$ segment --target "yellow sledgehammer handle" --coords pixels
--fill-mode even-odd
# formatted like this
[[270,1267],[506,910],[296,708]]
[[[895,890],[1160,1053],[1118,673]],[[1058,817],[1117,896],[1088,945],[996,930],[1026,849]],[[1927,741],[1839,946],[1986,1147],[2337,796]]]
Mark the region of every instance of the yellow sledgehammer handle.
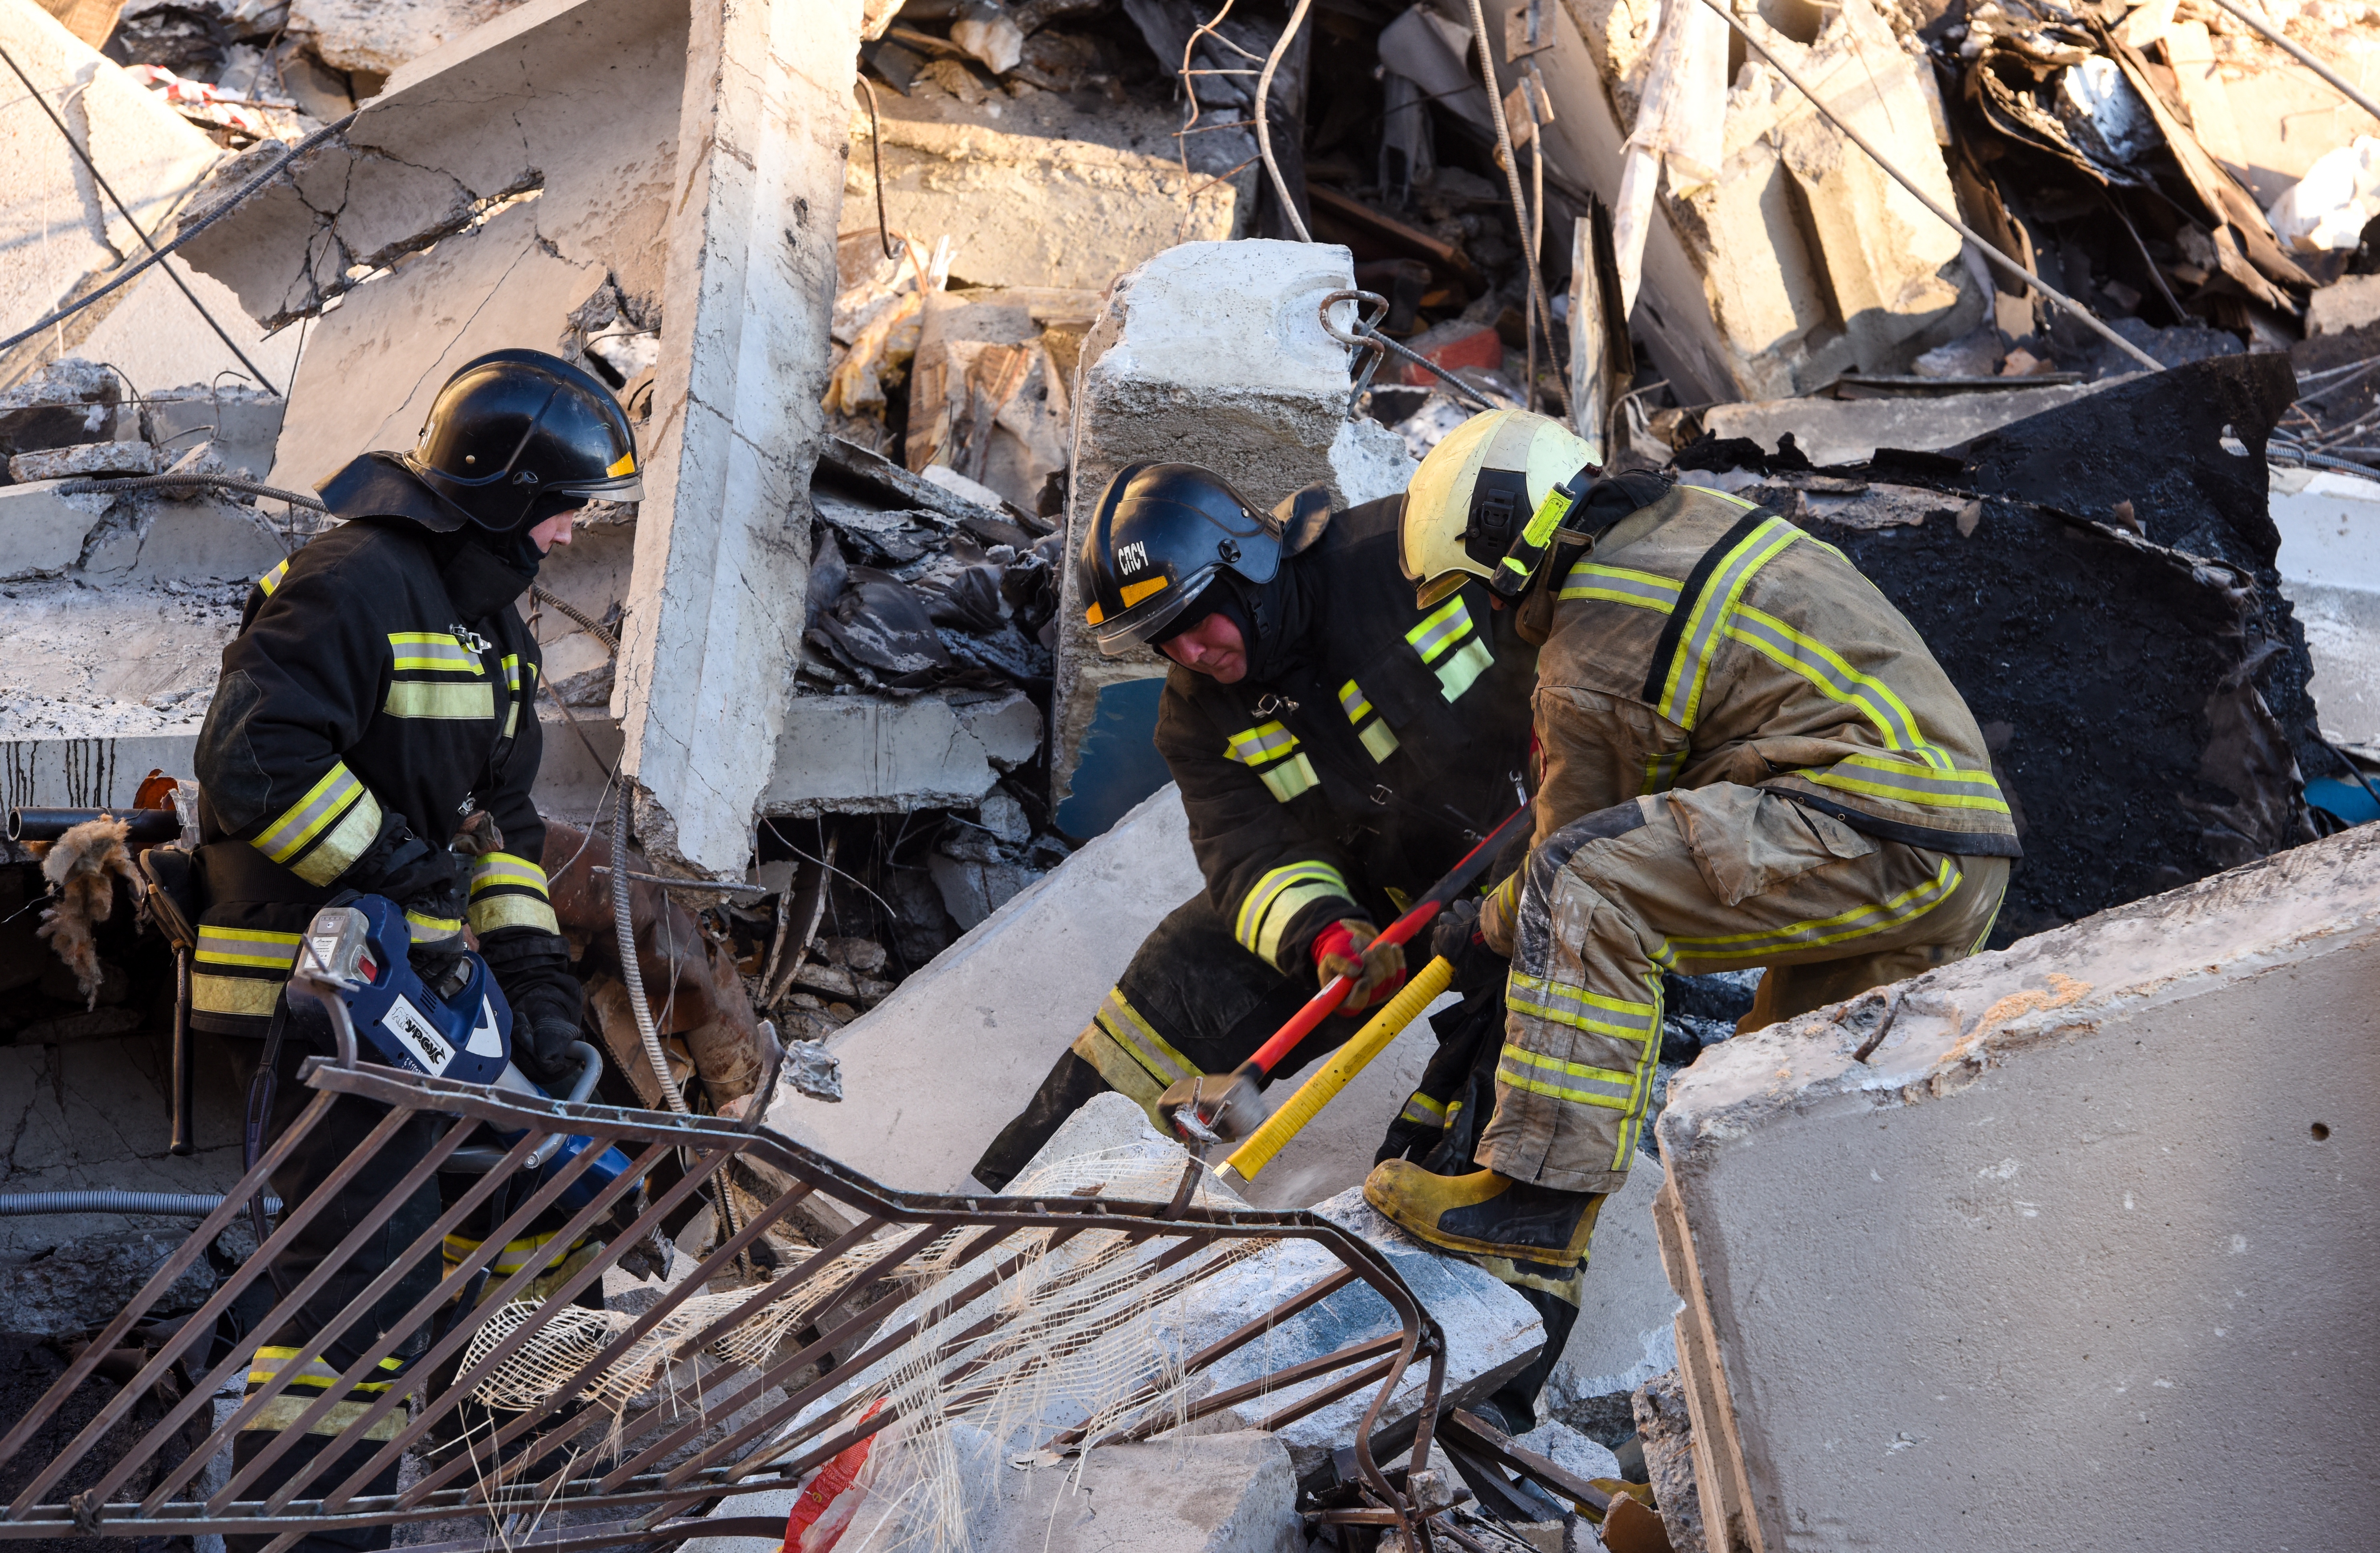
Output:
[[1228,1183],[1245,1183],[1251,1179],[1415,1018],[1450,986],[1454,968],[1444,957],[1436,957],[1405,985],[1390,1002],[1299,1087],[1290,1099],[1232,1153],[1217,1173]]

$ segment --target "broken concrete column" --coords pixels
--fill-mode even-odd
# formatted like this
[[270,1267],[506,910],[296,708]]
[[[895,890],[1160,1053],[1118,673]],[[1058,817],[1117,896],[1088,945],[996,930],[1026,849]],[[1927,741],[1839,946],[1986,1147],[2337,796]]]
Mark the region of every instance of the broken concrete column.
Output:
[[[1307,483],[1325,482],[1342,508],[1401,491],[1415,467],[1400,439],[1368,419],[1349,419],[1349,352],[1322,329],[1318,308],[1325,295],[1354,286],[1349,250],[1336,246],[1254,240],[1186,243],[1153,258],[1117,281],[1105,309],[1084,340],[1076,380],[1067,552],[1072,556],[1110,479],[1137,461],[1187,461],[1222,473],[1249,500],[1268,508]],[[1066,796],[1075,758],[1106,686],[1162,673],[1163,661],[1148,651],[1124,659],[1104,658],[1081,625],[1084,606],[1069,566],[1061,613],[1051,771],[1053,803]]]
[[[1661,1199],[1664,1258],[1688,1309],[1678,1318],[1703,1508],[1712,1544],[1772,1553],[1850,1526],[1878,1545],[1989,1548],[2035,1546],[2046,1524],[2074,1547],[2153,1548],[2202,1541],[2207,1511],[2186,1486],[2220,1481],[2227,1521],[2287,1527],[2291,1546],[2354,1547],[2369,1535],[2370,1496],[2323,1486],[2362,1483],[2380,1434],[2365,1399],[2380,1380],[2380,1353],[2368,1342],[2380,1095],[2380,1028],[2368,990],[2380,970],[2380,837],[2365,827],[2114,910],[1714,1049],[1673,1082],[1658,1131],[1670,1178]],[[2316,1082],[2276,1080],[2274,1052]]]
[[[1090,1019],[1139,944],[1171,911],[1203,888],[1176,788],[1168,785],[998,910],[829,1042],[841,1064],[846,1102],[824,1107],[784,1093],[771,1110],[771,1126],[891,1185],[920,1191],[968,1190],[969,1171],[1003,1125],[1026,1104],[1050,1069]],[[1418,1081],[1436,1043],[1424,1020],[1416,1020],[1253,1182],[1244,1194],[1259,1207],[1304,1207],[1361,1183],[1388,1123]],[[1290,1079],[1269,1092],[1276,1105],[1290,1094]]]
[[639,838],[655,855],[711,873],[742,873],[757,807],[772,771],[803,623],[810,547],[805,499],[824,431],[820,400],[830,363],[829,314],[835,287],[834,239],[847,146],[850,79],[862,25],[858,0],[777,0],[763,7],[698,0],[691,30],[672,200],[653,438],[613,709],[624,723],[626,765],[642,791]]

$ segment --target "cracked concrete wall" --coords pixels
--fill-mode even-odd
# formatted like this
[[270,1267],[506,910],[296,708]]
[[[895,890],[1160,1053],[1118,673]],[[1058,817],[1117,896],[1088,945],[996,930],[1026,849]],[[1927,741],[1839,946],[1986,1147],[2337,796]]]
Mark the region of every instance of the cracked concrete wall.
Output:
[[1672,1083],[1658,1131],[1670,1179],[1657,1204],[1665,1261],[1687,1308],[1677,1322],[1706,1522],[1727,1547],[2074,1547],[2126,1553],[2203,1544],[2209,1510],[2186,1486],[2220,1482],[2220,1518],[2301,1549],[2368,1546],[2380,1425],[2367,1401],[2380,1379],[2380,1332],[2370,1293],[2380,1266],[2380,1025],[2369,990],[2380,971],[2380,833],[2366,826],[2119,908],[1714,1048]]
[[[196,267],[233,288],[250,315],[267,325],[313,313],[272,481],[301,490],[320,482],[359,451],[410,446],[437,387],[462,363],[491,349],[522,346],[577,356],[592,312],[650,314],[662,292],[687,30],[685,9],[628,0],[535,0],[399,70],[339,146],[328,146],[182,250]],[[244,181],[265,158],[254,152],[222,169],[197,205]]]
[[[223,157],[218,146],[111,62],[75,37],[32,0],[0,0],[0,30],[14,57],[143,228],[155,233]],[[0,95],[0,153],[10,172],[8,194],[0,203],[0,334],[30,324],[67,300],[90,278],[140,251],[140,238],[106,200],[48,117],[11,75]],[[0,382],[14,378],[56,352],[57,339],[27,342],[0,365]],[[105,318],[112,297],[68,324],[68,347]],[[175,302],[195,324],[187,301]],[[142,382],[143,390],[169,385]]]
[[661,356],[634,572],[613,708],[625,733],[625,761],[639,789],[638,836],[653,855],[706,871],[741,876],[758,804],[774,769],[804,615],[808,558],[808,486],[825,432],[820,402],[830,361],[829,317],[836,283],[834,245],[847,156],[850,83],[862,23],[859,0],[727,0],[695,6],[678,141],[686,151],[671,212]]
[[[169,1155],[168,1041],[164,1037],[138,1036],[0,1048],[0,1191],[117,1190],[188,1193],[227,1191],[241,1177],[239,1128],[245,1081],[227,1041],[200,1036],[195,1053],[193,1118],[198,1153],[179,1158]],[[67,1240],[129,1228],[153,1230],[177,1240],[192,1221],[107,1215],[0,1216],[0,1268]]]

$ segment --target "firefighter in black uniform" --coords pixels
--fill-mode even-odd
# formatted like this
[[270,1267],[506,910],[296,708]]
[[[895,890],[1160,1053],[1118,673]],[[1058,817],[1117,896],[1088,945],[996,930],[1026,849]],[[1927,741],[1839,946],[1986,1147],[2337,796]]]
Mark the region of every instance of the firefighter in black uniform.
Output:
[[[193,976],[192,1024],[223,1035],[267,1037],[261,1061],[278,1086],[269,1116],[250,1116],[251,1147],[284,1129],[312,1096],[294,1081],[298,1063],[319,1050],[282,996],[303,928],[319,907],[346,892],[383,894],[404,907],[419,967],[434,981],[463,946],[467,922],[514,1013],[512,1061],[534,1081],[559,1083],[580,1026],[581,997],[539,866],[545,829],[528,796],[540,762],[537,646],[516,608],[551,543],[568,543],[572,513],[593,497],[631,502],[640,495],[632,431],[617,403],[597,378],[540,351],[504,350],[468,363],[442,389],[410,453],[366,453],[320,488],[341,524],[271,571],[251,588],[196,749],[203,841],[197,860],[206,897]],[[427,1184],[388,1217],[379,1256],[352,1257],[285,1329],[263,1336],[249,1382],[272,1379],[440,1211],[438,1187]],[[234,1459],[247,1464],[439,1279],[435,1260],[410,1272],[237,1436]],[[273,1271],[280,1287],[294,1287],[369,1213],[432,1142],[436,1124],[423,1115],[345,1188]],[[303,1200],[385,1112],[372,1102],[343,1097],[273,1179],[285,1204]],[[413,1332],[382,1365],[390,1374],[346,1398],[240,1495],[258,1498],[312,1459],[325,1437],[350,1424],[428,1340]],[[493,820],[499,848],[468,857],[447,843],[478,812]],[[387,1547],[386,1530],[311,1535],[299,1547]],[[315,1479],[315,1493],[334,1487],[378,1448],[365,1443]],[[506,1246],[499,1270],[570,1247]],[[401,1408],[373,1430],[383,1440],[406,1421]],[[393,1492],[395,1468],[364,1493]]]
[[[1155,741],[1180,789],[1207,890],[1174,910],[1141,945],[1087,1026],[974,1168],[978,1181],[1002,1189],[1071,1112],[1097,1094],[1114,1088],[1151,1110],[1166,1086],[1185,1076],[1230,1074],[1337,973],[1354,973],[1355,991],[1270,1074],[1286,1077],[1345,1041],[1404,978],[1402,951],[1367,945],[1387,924],[1524,801],[1536,650],[1476,584],[1418,609],[1398,557],[1402,495],[1333,513],[1317,487],[1264,514],[1217,475],[1190,465],[1157,464],[1124,468],[1104,492],[1085,538],[1076,571],[1094,637],[1112,655],[1150,644],[1173,661],[1160,698]],[[1575,1314],[1577,1269],[1483,1261],[1565,1331]],[[1521,1377],[1498,1403],[1517,1423],[1544,1376]],[[1435,1134],[1443,1116],[1415,1117]]]

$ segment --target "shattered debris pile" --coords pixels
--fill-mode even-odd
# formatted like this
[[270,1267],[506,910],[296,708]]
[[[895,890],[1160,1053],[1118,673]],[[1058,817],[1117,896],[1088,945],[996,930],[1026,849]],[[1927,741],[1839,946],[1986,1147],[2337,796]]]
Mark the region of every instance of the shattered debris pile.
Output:
[[[590,507],[522,604],[540,644],[546,864],[605,1069],[596,1098],[641,1126],[680,1099],[650,1228],[602,1247],[604,1297],[506,1363],[481,1402],[552,1405],[590,1353],[637,1342],[594,1411],[635,1421],[654,1472],[799,1438],[799,1473],[701,1485],[722,1529],[664,1528],[710,1553],[868,1542],[1276,1549],[1392,1546],[1393,1498],[1458,1547],[1777,1548],[1824,1523],[1927,1546],[1926,1496],[2010,1439],[2102,1440],[2036,1355],[2038,1428],[2012,1434],[1993,1385],[1912,1389],[1937,1313],[1897,1283],[1847,1338],[1828,1310],[1861,1234],[2076,1233],[2087,1278],[2134,1294],[2140,1268],[2196,1263],[2073,1190],[1998,1202],[2055,1151],[2035,1112],[2119,1106],[2108,1137],[2163,1136],[2157,1073],[2113,1088],[2053,1069],[2120,1025],[2169,1045],[2167,1076],[2238,1056],[2197,1050],[2235,959],[2317,982],[2361,941],[2306,904],[2365,889],[2350,821],[2380,818],[2380,149],[2374,11],[2351,2],[1488,0],[0,0],[0,40],[31,91],[0,105],[17,182],[0,214],[0,772],[11,805],[128,806],[147,772],[184,773],[247,589],[325,520],[224,479],[305,493],[361,449],[408,446],[440,382],[474,356],[526,345],[584,365],[617,394],[638,433],[642,503]],[[1013,1190],[1101,1222],[956,1247],[989,1199],[967,1169],[1114,985],[1135,943],[1205,881],[1149,738],[1161,657],[1099,651],[1070,565],[1106,481],[1134,462],[1197,460],[1265,508],[1318,485],[1337,508],[1399,493],[1431,446],[1481,407],[1560,415],[1607,456],[1757,500],[1846,553],[1919,628],[1976,712],[2025,846],[1987,957],[1741,1040],[1756,975],[1668,980],[1645,1157],[1603,1209],[1580,1321],[1518,1438],[1463,1412],[1542,1354],[1544,1330],[1504,1286],[1397,1235],[1352,1190],[1432,1049],[1419,1020],[1267,1172],[1247,1201],[1317,1215],[1269,1238],[1135,1239],[1119,1217],[1174,1197],[1182,1153],[1114,1096],[1082,1110]],[[30,1096],[7,1185],[225,1191],[238,1178],[239,1054],[200,1042],[198,1158],[165,1154],[175,967],[121,892],[84,986],[39,939],[35,853],[0,862],[0,1082]],[[0,1217],[7,1330],[37,1394],[187,1233],[187,1218]],[[1444,1394],[1390,1376],[1366,1469],[1352,1446],[1383,1369],[1301,1368],[1406,1329],[1389,1293],[1334,1286],[1232,1355],[1200,1353],[1330,1270],[1343,1239],[1394,1273],[1443,1340]],[[1834,1150],[1837,1122],[1943,1192],[1830,1208],[1760,1158]],[[207,1297],[255,1269],[231,1230],[212,1240],[92,1385],[110,1397]],[[2059,1511],[2119,1542],[2170,1508],[2048,1486]],[[2291,1375],[2335,1313],[2256,1335],[2262,1368]],[[2195,956],[2170,983],[2103,968],[2167,931]],[[526,1294],[474,1339],[479,1359],[556,1313]],[[2142,1415],[2143,1438],[2221,1461],[2204,1428]],[[1024,1456],[1071,1426],[1125,1435],[1083,1457]],[[2216,1329],[2217,1385],[2272,1395]],[[2200,1204],[2206,1244],[2268,1233]],[[2361,1028],[2336,999],[2310,1008],[2319,1042]],[[880,1203],[848,1171],[952,1196]],[[612,867],[632,874],[628,949],[612,918]],[[2321,1149],[2341,1119],[2270,1115]],[[662,1053],[655,1073],[629,995],[641,982]],[[2010,1137],[1973,1161],[1931,1134]],[[1208,1184],[1176,1211],[1244,1212]]]

